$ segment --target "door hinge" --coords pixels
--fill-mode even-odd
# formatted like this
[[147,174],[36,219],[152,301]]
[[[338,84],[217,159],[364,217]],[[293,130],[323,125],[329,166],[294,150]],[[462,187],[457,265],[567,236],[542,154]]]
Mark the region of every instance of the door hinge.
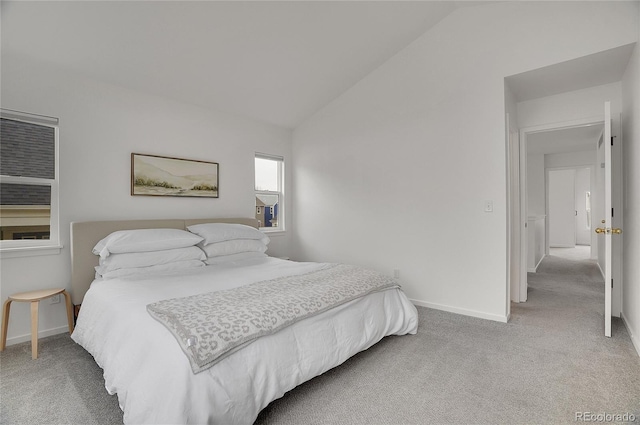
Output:
[[611,140],[611,146],[613,146],[614,137],[612,135]]
[[614,215],[614,209],[612,206],[611,211],[611,216],[613,219]]
[[614,285],[613,284],[613,279],[611,279],[611,287],[612,289]]

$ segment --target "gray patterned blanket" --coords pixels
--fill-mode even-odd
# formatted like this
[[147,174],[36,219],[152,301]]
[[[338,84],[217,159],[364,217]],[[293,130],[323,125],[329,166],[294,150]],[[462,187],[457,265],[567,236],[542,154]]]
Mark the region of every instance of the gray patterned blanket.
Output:
[[147,305],[147,312],[166,327],[175,337],[188,358],[194,373],[198,373],[209,368],[222,359],[262,336],[271,334],[302,319],[321,313],[339,305],[371,293],[400,287],[394,279],[373,271],[350,265],[331,264],[322,269],[302,275],[288,276],[255,283],[234,289],[213,292],[180,298],[169,299]]

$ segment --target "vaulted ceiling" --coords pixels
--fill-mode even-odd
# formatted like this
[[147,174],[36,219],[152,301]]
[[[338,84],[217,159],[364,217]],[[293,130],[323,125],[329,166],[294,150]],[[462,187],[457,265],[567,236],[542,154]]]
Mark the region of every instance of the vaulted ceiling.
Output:
[[234,1],[45,1],[41,2],[1,1],[2,56],[21,55],[33,60],[102,81],[184,102],[233,113],[281,126],[292,128],[327,104],[459,7],[475,5],[483,2],[423,1],[396,2],[336,1],[258,1],[254,2]]
[[[292,129],[341,94],[424,33],[461,7],[480,7],[493,1],[168,1],[4,1],[0,2],[1,28],[1,54],[3,63],[14,55],[90,78],[179,101],[236,114]],[[545,96],[619,80],[633,46],[624,46],[617,49],[509,77],[507,81],[519,101]]]

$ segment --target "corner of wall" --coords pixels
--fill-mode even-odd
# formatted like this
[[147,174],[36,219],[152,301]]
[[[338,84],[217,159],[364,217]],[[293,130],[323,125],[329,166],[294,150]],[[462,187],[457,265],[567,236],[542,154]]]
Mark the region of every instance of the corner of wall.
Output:
[[622,80],[622,95],[623,117],[622,127],[624,158],[623,170],[624,180],[623,211],[624,215],[623,264],[623,299],[621,316],[636,350],[640,356],[640,264],[633,260],[640,255],[640,200],[632,194],[640,192],[640,175],[635,164],[640,163],[640,7],[638,7],[639,42],[635,47]]

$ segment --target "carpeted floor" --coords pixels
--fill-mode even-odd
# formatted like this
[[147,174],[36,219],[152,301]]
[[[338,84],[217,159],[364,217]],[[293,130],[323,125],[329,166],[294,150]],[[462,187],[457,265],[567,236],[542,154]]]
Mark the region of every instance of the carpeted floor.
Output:
[[[544,259],[537,272],[529,275],[529,299],[527,303],[513,304],[511,322],[504,324],[419,307],[420,327],[416,336],[388,337],[370,349],[353,357],[344,364],[298,387],[264,409],[255,424],[375,424],[478,423],[495,424],[576,423],[576,414],[632,414],[640,424],[640,360],[621,321],[614,318],[611,339],[603,336],[603,282],[596,265],[591,260],[562,258],[553,254]],[[0,357],[0,416],[2,424],[113,424],[123,422],[116,398],[106,393],[100,370],[89,355],[65,334],[40,340],[40,359],[31,361],[29,342],[9,347]]]

